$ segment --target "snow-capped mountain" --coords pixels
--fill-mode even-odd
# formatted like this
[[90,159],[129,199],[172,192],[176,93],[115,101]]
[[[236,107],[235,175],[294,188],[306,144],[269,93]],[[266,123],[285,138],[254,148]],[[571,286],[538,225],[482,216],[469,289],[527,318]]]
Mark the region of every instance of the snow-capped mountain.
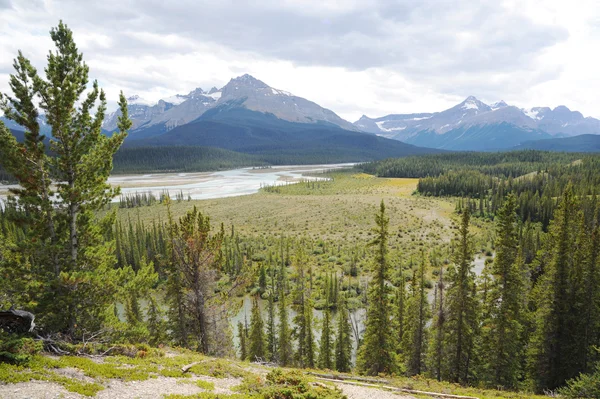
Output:
[[[185,95],[177,94],[160,100],[155,104],[149,103],[138,96],[133,96],[128,99],[128,108],[133,124],[131,137],[146,137],[161,134],[174,128],[196,120],[208,110],[235,100],[237,106],[254,111],[271,114],[282,120],[303,123],[328,123],[353,131],[358,130],[353,124],[341,118],[331,111],[322,107],[315,103],[282,90],[275,89],[263,82],[245,73],[245,75],[233,79],[220,89],[213,87],[207,92],[200,88],[196,89]],[[120,113],[118,111],[107,116],[102,128],[111,132],[117,128],[117,119]],[[136,131],[144,132],[136,135]]]
[[489,106],[471,95],[461,103],[443,112],[412,114],[394,114],[374,119],[364,116],[353,124],[360,129],[367,132],[417,145],[438,148],[461,150],[485,150],[511,148],[525,141],[542,139],[554,136],[571,136],[583,134],[600,134],[600,120],[588,117],[584,118],[582,114],[576,111],[570,111],[566,106],[559,106],[553,109],[546,107],[538,107],[530,109],[523,109],[507,104],[503,100]]
[[[40,127],[40,133],[47,136],[51,135],[51,129],[47,122],[45,114],[40,114],[37,119]],[[14,130],[22,131],[25,130],[23,127],[17,124],[13,121],[8,119],[0,113],[0,121],[2,121],[7,128]]]

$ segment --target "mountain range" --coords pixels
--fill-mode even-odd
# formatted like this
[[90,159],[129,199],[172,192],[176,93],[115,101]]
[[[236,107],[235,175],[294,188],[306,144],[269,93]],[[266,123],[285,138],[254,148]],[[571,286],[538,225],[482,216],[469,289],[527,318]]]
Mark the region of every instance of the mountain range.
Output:
[[[352,123],[311,101],[272,87],[250,75],[246,74],[230,80],[222,89],[214,87],[206,91],[199,87],[186,94],[177,94],[152,103],[136,95],[128,97],[128,109],[133,125],[126,142],[127,146],[195,145],[218,147],[246,153],[295,154],[314,152],[340,159],[357,161],[441,150],[459,150],[490,151],[522,148],[540,140],[554,139],[552,148],[561,149],[561,139],[581,135],[600,135],[600,120],[584,116],[579,112],[570,110],[565,106],[522,109],[502,101],[488,105],[471,95],[455,106],[443,111],[406,114],[393,114],[377,118],[364,116]],[[119,111],[107,115],[102,126],[107,135],[116,130]],[[573,150],[592,139],[571,140],[568,145]],[[43,133],[51,134],[42,114],[40,121]],[[6,125],[14,130],[20,128],[9,121]]]
[[461,103],[444,111],[432,113],[394,114],[378,118],[370,118],[364,115],[353,124],[362,131],[420,146],[452,150],[481,150],[485,151],[510,149],[526,142],[554,138],[569,137],[585,134],[600,134],[600,120],[584,116],[579,112],[570,110],[565,106],[559,106],[553,109],[546,107],[539,107],[524,109],[509,105],[502,101],[489,105],[472,96],[470,96]]

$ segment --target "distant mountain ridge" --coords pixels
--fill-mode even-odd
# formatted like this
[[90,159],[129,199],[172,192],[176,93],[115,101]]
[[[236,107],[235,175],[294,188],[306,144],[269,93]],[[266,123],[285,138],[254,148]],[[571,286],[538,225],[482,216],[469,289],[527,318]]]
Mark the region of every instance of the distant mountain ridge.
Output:
[[[333,124],[347,130],[358,130],[353,124],[343,119],[330,110],[324,108],[313,102],[284,91],[273,88],[250,75],[246,74],[230,80],[221,90],[214,87],[207,92],[200,88],[195,89],[189,93],[184,95],[179,94],[159,100],[155,105],[137,96],[133,96],[128,99],[128,111],[133,123],[130,139],[141,139],[162,134],[171,130],[176,127],[184,125],[197,119],[210,109],[232,101],[240,101],[239,105],[250,110],[270,113],[281,119],[292,122],[305,123],[317,123],[324,122]],[[107,116],[102,128],[110,132],[117,128],[117,120],[121,112],[117,111]]]
[[527,141],[573,136],[583,134],[600,134],[600,120],[584,116],[579,112],[570,110],[565,106],[559,106],[553,109],[546,107],[539,107],[524,109],[509,105],[503,101],[488,105],[470,95],[461,103],[444,111],[433,113],[393,114],[378,118],[370,118],[364,115],[353,124],[362,131],[420,146],[453,150],[486,150],[509,149]]

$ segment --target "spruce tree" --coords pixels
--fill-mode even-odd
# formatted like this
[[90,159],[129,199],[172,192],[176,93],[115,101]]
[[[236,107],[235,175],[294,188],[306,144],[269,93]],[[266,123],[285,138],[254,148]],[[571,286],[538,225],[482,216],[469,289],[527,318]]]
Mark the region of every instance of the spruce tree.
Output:
[[[282,366],[289,366],[292,361],[291,334],[288,317],[286,296],[284,290],[282,289],[280,294],[279,305],[278,350],[278,364]],[[286,283],[283,279],[284,284],[282,286]]]
[[148,300],[147,321],[147,327],[149,335],[149,344],[155,347],[166,342],[166,326],[164,321],[162,317],[162,312],[157,303],[154,297],[151,295]]
[[364,338],[358,354],[357,365],[360,372],[371,375],[376,375],[380,373],[394,373],[397,369],[397,365],[394,342],[392,338],[392,331],[389,327],[390,321],[390,302],[388,298],[389,289],[386,283],[388,270],[387,247],[389,232],[388,233],[389,218],[385,215],[385,203],[381,200],[380,209],[375,218],[377,227],[374,229],[375,239],[368,244],[376,248],[374,267],[374,275],[370,285],[366,324]]
[[525,278],[522,268],[522,256],[518,256],[517,217],[516,213],[517,205],[515,196],[510,194],[498,212],[496,220],[496,255],[491,268],[493,279],[486,295],[486,318],[483,322],[482,338],[483,342],[483,350],[485,354],[484,377],[490,385],[496,387],[515,388],[522,373],[520,357],[524,349],[524,342],[522,341],[524,312],[526,308],[526,289]]
[[403,339],[406,322],[406,283],[402,269],[400,267],[400,274],[399,285],[396,289],[395,302],[395,326],[396,330],[395,334],[397,338],[398,345],[397,353],[402,356],[402,339]]
[[403,352],[406,362],[406,373],[410,376],[420,374],[425,371],[425,358],[427,351],[428,336],[427,325],[431,317],[429,305],[427,301],[427,296],[425,282],[425,255],[423,252],[421,262],[418,271],[414,273],[411,286],[411,295],[407,302],[406,314],[407,324],[405,328],[403,339]]
[[439,381],[441,381],[442,375],[442,362],[445,356],[444,339],[446,314],[445,301],[445,293],[444,272],[443,265],[440,264],[438,280],[435,287],[434,306],[434,317],[432,325],[431,342],[429,346],[430,353],[429,358],[429,366],[430,374]]
[[240,321],[237,326],[240,354],[240,360],[245,360],[248,358],[247,339],[247,330],[242,322]]
[[334,346],[334,354],[335,370],[342,372],[347,372],[351,370],[352,340],[352,328],[350,324],[349,315],[345,298],[340,297],[337,312],[337,328]]
[[473,253],[471,239],[469,231],[470,211],[468,207],[463,210],[460,225],[456,240],[456,247],[453,254],[453,264],[448,268],[447,313],[446,330],[444,344],[446,355],[443,373],[445,378],[453,382],[468,383],[472,372],[473,357],[478,329],[478,305],[476,295],[475,276],[472,270]]
[[254,297],[251,314],[251,321],[249,335],[249,341],[248,356],[250,361],[264,360],[266,353],[266,346],[263,321],[260,308],[257,297]]
[[[126,98],[121,94],[119,103],[121,114],[118,125],[119,131],[108,138],[101,130],[106,108],[106,96],[95,81],[88,87],[88,68],[73,39],[72,31],[62,22],[49,32],[57,50],[48,55],[44,79],[20,52],[14,62],[15,74],[10,76],[9,84],[14,96],[0,94],[0,108],[7,118],[26,128],[25,143],[19,143],[7,129],[0,129],[0,158],[3,165],[19,182],[20,188],[11,191],[17,196],[16,201],[23,214],[29,236],[27,240],[20,240],[21,250],[35,261],[36,278],[45,289],[39,292],[37,312],[46,329],[78,337],[84,330],[95,331],[101,328],[103,315],[112,302],[117,284],[114,267],[116,260],[111,249],[114,244],[104,239],[105,230],[111,227],[112,214],[99,221],[96,214],[119,193],[106,182],[112,168],[112,158],[124,140],[132,122],[128,119]],[[49,149],[44,143],[44,138],[40,133],[38,105],[52,131]]]
[[333,369],[333,344],[331,324],[331,318],[330,311],[328,306],[326,306],[323,311],[322,328],[320,344],[319,349],[318,364],[319,368],[324,369]]
[[591,298],[584,298],[577,294],[582,287],[582,265],[583,247],[581,229],[584,228],[578,201],[573,191],[573,186],[569,185],[564,191],[558,208],[550,225],[550,236],[547,250],[551,259],[544,274],[540,277],[534,289],[535,315],[536,327],[531,339],[528,357],[530,376],[537,390],[554,389],[564,384],[566,380],[576,377],[584,369],[582,358],[586,355],[579,351],[582,329],[581,318],[585,317],[585,305],[582,301],[589,302]]
[[[302,244],[298,246],[294,264],[296,275],[295,296],[294,307],[296,314],[293,321],[295,326],[294,331],[294,336],[297,342],[297,350],[295,354],[296,364],[302,368],[307,367],[306,362],[308,358],[312,358],[312,362],[314,366],[314,342],[312,342],[312,331],[308,330],[312,328],[311,324],[312,318],[308,314],[308,310],[312,311],[309,304],[310,300],[305,283],[306,279],[305,270],[307,261],[304,252]],[[307,321],[307,314],[311,318]]]

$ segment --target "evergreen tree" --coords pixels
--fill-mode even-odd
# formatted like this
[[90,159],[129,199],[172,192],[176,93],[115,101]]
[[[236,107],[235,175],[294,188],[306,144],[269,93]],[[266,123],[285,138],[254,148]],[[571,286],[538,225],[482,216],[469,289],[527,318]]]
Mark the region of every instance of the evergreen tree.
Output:
[[282,366],[290,366],[292,359],[291,337],[287,309],[286,296],[284,290],[282,289],[280,294],[279,303],[279,326],[278,330],[279,334],[278,341],[278,363]]
[[406,314],[407,324],[404,331],[403,344],[403,351],[406,361],[406,371],[409,376],[421,374],[425,368],[425,356],[427,352],[427,324],[431,317],[429,305],[427,301],[427,296],[425,282],[425,254],[423,253],[418,272],[414,273],[411,286],[411,296],[407,302]]
[[305,354],[303,363],[304,367],[310,368],[314,368],[316,363],[315,345],[314,338],[312,322],[313,318],[313,309],[312,300],[309,298],[307,302],[307,306],[305,308],[306,315],[305,316],[306,327],[305,348]]
[[322,328],[320,344],[319,349],[318,364],[319,368],[324,369],[333,369],[333,363],[332,359],[333,349],[333,345],[331,323],[331,318],[330,311],[328,306],[326,306],[323,311]]
[[528,357],[530,376],[537,390],[554,389],[564,384],[566,380],[574,378],[585,369],[584,363],[588,351],[581,349],[581,341],[585,339],[585,326],[582,326],[582,317],[585,321],[587,304],[593,299],[584,295],[586,287],[583,281],[583,274],[591,252],[585,253],[586,242],[585,228],[578,201],[570,184],[565,190],[554,218],[551,224],[547,250],[551,259],[544,274],[540,277],[534,289],[535,315],[536,327],[531,339]]
[[360,372],[371,375],[376,375],[380,373],[394,373],[397,369],[394,343],[389,326],[390,321],[388,293],[389,289],[386,284],[388,270],[387,247],[389,233],[388,231],[389,219],[385,213],[385,206],[382,200],[380,209],[375,218],[377,227],[374,229],[375,239],[368,244],[376,247],[374,274],[369,293],[369,304],[367,312],[366,327],[362,345],[359,349],[357,365]]
[[400,278],[399,285],[396,290],[395,301],[395,320],[396,334],[398,345],[398,354],[403,354],[402,345],[402,341],[404,334],[406,322],[406,283],[403,272],[401,267],[400,272]]
[[470,211],[467,206],[463,211],[460,225],[456,241],[457,246],[453,254],[453,264],[448,268],[447,313],[446,330],[444,344],[446,351],[446,356],[443,375],[452,382],[468,383],[472,372],[472,366],[478,326],[478,306],[475,287],[475,278],[472,268],[473,255],[471,239],[469,232]]
[[250,361],[265,360],[266,346],[264,330],[264,325],[257,297],[254,297],[252,306],[250,330],[249,335],[249,347],[248,353]]
[[269,292],[267,314],[267,325],[266,329],[267,349],[267,356],[268,360],[272,362],[276,359],[278,351],[277,338],[277,334],[275,316],[275,276],[272,276],[271,281],[271,287]]
[[247,329],[241,321],[239,321],[237,326],[240,354],[240,360],[245,360],[248,358],[247,339]]
[[[128,117],[125,97],[121,93],[119,105],[122,113],[118,125],[119,131],[109,137],[101,133],[101,126],[105,116],[106,102],[105,94],[95,82],[88,88],[88,68],[77,48],[71,30],[61,22],[49,32],[57,50],[49,54],[44,80],[20,51],[14,63],[15,74],[10,76],[9,85],[14,96],[0,95],[0,108],[5,117],[26,128],[25,142],[20,144],[6,128],[0,129],[0,157],[3,165],[18,181],[20,188],[12,190],[22,223],[26,223],[28,239],[17,242],[34,263],[35,278],[44,289],[37,293],[38,308],[34,309],[48,330],[78,336],[83,330],[96,331],[101,327],[106,310],[111,304],[117,285],[117,277],[113,267],[116,262],[112,249],[114,242],[104,240],[104,233],[113,226],[114,215],[110,214],[101,221],[95,215],[119,193],[106,182],[112,168],[113,156],[122,143],[131,124]],[[45,115],[53,136],[47,149],[37,120],[39,113],[36,103]],[[53,156],[47,155],[51,149]]]
[[486,318],[483,322],[482,338],[483,342],[483,350],[486,355],[483,367],[485,371],[485,378],[491,386],[498,387],[515,388],[522,373],[520,357],[524,350],[523,333],[523,313],[526,308],[526,289],[525,278],[522,268],[523,261],[522,256],[518,256],[517,217],[516,213],[517,205],[515,196],[510,194],[498,212],[496,222],[497,228],[496,249],[496,256],[492,265],[491,272],[494,278],[486,296]]
[[340,297],[337,314],[337,329],[334,346],[334,352],[335,370],[342,372],[347,372],[351,370],[352,340],[352,328],[350,324],[349,315],[345,299]]
[[306,265],[306,257],[302,245],[299,245],[297,251],[295,261],[296,276],[295,303],[294,307],[296,312],[294,319],[295,328],[294,335],[297,341],[296,362],[301,368],[308,367],[307,361],[314,365],[314,343],[311,328],[312,330],[312,316],[308,313],[313,311],[310,306],[310,301],[309,294],[305,285],[306,281],[305,269]]
[[445,355],[444,340],[446,313],[444,291],[445,293],[444,274],[443,265],[440,264],[438,280],[435,287],[434,306],[434,317],[432,327],[431,342],[429,346],[430,351],[429,360],[430,358],[429,367],[430,373],[440,382],[442,378],[442,362]]
[[149,344],[155,347],[166,342],[166,326],[164,321],[162,317],[162,313],[154,297],[151,294],[148,299],[147,322],[147,327],[149,335]]

